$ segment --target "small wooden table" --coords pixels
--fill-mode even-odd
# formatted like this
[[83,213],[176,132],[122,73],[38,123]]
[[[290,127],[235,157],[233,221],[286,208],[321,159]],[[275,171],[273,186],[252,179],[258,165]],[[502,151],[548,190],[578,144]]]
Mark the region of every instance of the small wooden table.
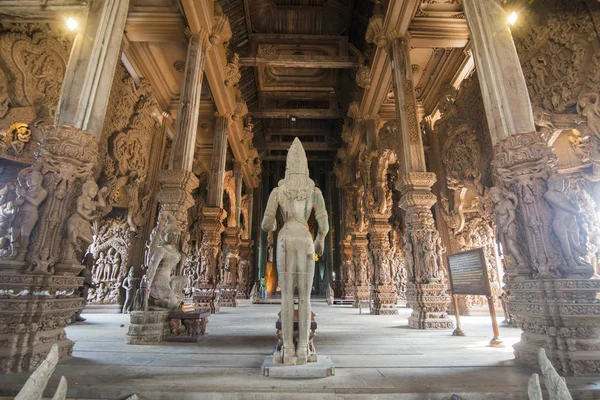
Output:
[[169,331],[166,341],[171,342],[196,342],[206,334],[206,326],[210,315],[210,311],[199,311],[197,312],[173,312],[168,315]]

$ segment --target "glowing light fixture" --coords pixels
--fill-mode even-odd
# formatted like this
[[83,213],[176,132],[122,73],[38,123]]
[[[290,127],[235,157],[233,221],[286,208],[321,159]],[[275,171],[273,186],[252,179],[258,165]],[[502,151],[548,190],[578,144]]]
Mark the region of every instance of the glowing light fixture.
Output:
[[515,25],[518,19],[518,15],[517,13],[513,11],[509,16],[508,19],[508,23],[511,25]]
[[71,17],[69,17],[66,22],[66,25],[69,30],[72,31],[76,30],[78,28],[78,24],[77,20]]

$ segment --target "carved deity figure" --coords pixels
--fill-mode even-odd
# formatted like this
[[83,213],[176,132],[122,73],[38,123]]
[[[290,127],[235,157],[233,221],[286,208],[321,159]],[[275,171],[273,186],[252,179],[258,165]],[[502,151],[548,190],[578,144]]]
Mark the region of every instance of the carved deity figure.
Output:
[[411,241],[409,235],[405,235],[404,242],[404,254],[405,266],[407,273],[409,281],[414,281],[415,275],[414,266],[413,249]]
[[501,188],[497,187],[492,187],[489,192],[491,198],[494,203],[494,214],[496,218],[497,234],[504,252],[512,257],[513,261],[519,264],[525,264],[525,260],[522,255],[518,245],[516,219],[516,211],[517,201],[514,195],[505,196]]
[[25,145],[30,142],[32,133],[30,129],[28,124],[22,123],[16,123],[9,127],[8,132],[0,132],[0,150],[5,151],[10,149],[17,155],[22,155]]
[[15,193],[16,189],[15,185],[9,182],[4,188],[0,189],[0,259],[10,255],[10,233],[12,224],[15,216],[16,210],[14,200],[17,198]]
[[587,118],[587,125],[590,130],[596,137],[600,138],[600,95],[596,93],[589,93],[580,97],[577,103],[577,109],[578,113]]
[[80,247],[79,242],[83,243],[85,247],[89,246],[93,241],[93,234],[91,228],[91,224],[94,219],[99,217],[101,213],[105,213],[108,207],[106,197],[109,194],[107,186],[99,190],[97,184],[91,179],[85,182],[82,186],[82,193],[77,200],[76,210],[69,218],[66,224],[67,234],[67,238],[63,256],[63,262],[78,262],[75,252]]
[[420,271],[420,274],[418,278],[418,282],[427,284],[439,281],[441,279],[440,270],[438,248],[438,244],[437,240],[439,235],[436,231],[432,230],[426,232],[423,238],[423,242],[421,244],[423,248],[423,252],[424,270]]
[[580,239],[579,226],[579,221],[581,217],[579,207],[571,202],[565,193],[566,189],[565,178],[555,173],[547,179],[548,190],[544,195],[545,200],[549,203],[555,212],[555,214],[552,224],[553,231],[559,240],[561,251],[568,268],[559,268],[563,274],[580,274],[589,279],[594,273],[593,267],[582,259],[587,255],[587,249]]
[[123,306],[122,313],[125,314],[130,312],[132,308],[136,290],[135,291],[135,286],[134,267],[132,266],[128,272],[128,276],[124,278],[121,286],[125,291],[125,301]]
[[[309,177],[307,159],[300,141],[297,137],[288,151],[286,163],[285,177],[270,194],[262,223],[262,229],[270,233],[277,229],[276,216],[277,209],[280,208],[284,223],[278,235],[277,246],[277,264],[281,289],[281,315],[283,346],[278,359],[286,365],[298,365],[306,363],[310,354],[308,345],[311,316],[310,296],[312,287],[315,265],[315,254],[322,255],[324,247],[324,239],[329,230],[328,216],[322,194]],[[298,289],[299,304],[298,313],[298,345],[294,347],[294,289],[296,285]],[[318,229],[318,233],[313,243],[307,222],[314,207]]]
[[18,209],[12,224],[11,231],[11,255],[10,257],[18,261],[24,261],[31,233],[38,220],[39,214],[38,209],[41,204],[47,197],[47,192],[42,186],[43,177],[41,172],[27,168],[19,172],[17,191],[17,198],[15,204]]
[[148,268],[147,273],[150,292],[149,305],[151,309],[162,310],[177,310],[180,306],[183,300],[184,296],[183,290],[187,283],[187,277],[183,276],[175,276],[171,277],[172,272],[179,262],[181,258],[181,253],[177,247],[180,231],[175,218],[173,214],[167,211],[163,211],[156,232],[150,245],[148,257]]

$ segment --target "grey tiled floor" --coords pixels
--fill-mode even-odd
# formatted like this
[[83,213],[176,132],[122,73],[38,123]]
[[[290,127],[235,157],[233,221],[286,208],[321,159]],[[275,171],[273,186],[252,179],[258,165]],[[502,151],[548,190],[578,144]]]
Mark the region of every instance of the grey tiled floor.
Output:
[[[452,337],[450,331],[419,331],[406,328],[410,309],[401,308],[398,316],[359,315],[358,310],[345,306],[328,307],[323,300],[313,299],[313,308],[319,326],[315,342],[318,353],[330,356],[336,366],[336,375],[325,379],[297,380],[274,379],[261,376],[260,367],[265,357],[272,353],[275,342],[274,327],[278,305],[251,305],[228,309],[210,317],[207,338],[196,344],[167,344],[152,346],[125,345],[124,339],[128,323],[128,316],[116,314],[84,314],[89,320],[67,328],[68,337],[75,341],[74,357],[58,366],[48,388],[55,388],[62,374],[69,380],[69,398],[123,398],[136,392],[150,399],[373,399],[447,399],[456,392],[466,399],[526,399],[527,379],[536,370],[516,365],[513,358],[511,345],[519,340],[520,330],[513,328],[500,328],[506,347],[499,349],[486,346],[491,336],[491,318],[486,314],[461,318],[467,337]],[[600,399],[600,378],[568,378],[568,383],[575,398]],[[27,374],[0,376],[0,395],[13,395],[26,378]]]

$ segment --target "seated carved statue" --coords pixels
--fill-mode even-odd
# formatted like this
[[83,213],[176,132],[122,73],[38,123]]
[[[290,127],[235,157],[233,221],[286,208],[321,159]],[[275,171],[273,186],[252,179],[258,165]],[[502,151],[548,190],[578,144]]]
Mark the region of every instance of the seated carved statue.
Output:
[[172,272],[179,262],[181,258],[181,254],[178,247],[179,229],[173,215],[169,212],[163,212],[158,226],[149,249],[148,260],[148,268],[147,272],[150,291],[149,298],[149,308],[153,310],[177,310],[183,301],[184,295],[183,291],[187,283],[187,277],[183,276],[171,276]]

